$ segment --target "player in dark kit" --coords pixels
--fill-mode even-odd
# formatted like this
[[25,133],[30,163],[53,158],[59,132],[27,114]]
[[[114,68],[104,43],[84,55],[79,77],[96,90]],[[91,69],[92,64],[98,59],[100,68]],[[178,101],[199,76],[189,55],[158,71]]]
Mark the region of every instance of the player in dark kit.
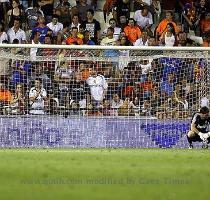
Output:
[[203,142],[203,148],[208,148],[208,143],[210,143],[210,132],[208,129],[208,128],[210,124],[209,108],[207,107],[202,107],[199,112],[194,115],[191,122],[191,126],[190,130],[187,134],[187,138],[189,143],[189,149],[192,149],[193,147],[192,142],[197,142],[195,141]]

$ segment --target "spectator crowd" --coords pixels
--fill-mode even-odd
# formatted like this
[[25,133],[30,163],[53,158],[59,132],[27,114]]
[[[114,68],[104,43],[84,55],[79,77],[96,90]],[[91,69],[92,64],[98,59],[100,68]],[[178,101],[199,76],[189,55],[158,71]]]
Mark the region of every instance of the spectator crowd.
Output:
[[[96,52],[97,56],[106,58],[102,60],[92,60],[91,52],[67,50],[43,49],[32,48],[28,51],[17,47],[10,49],[0,49],[0,114],[62,114],[66,116],[70,115],[129,116],[153,116],[159,118],[186,118],[192,112],[198,109],[200,105],[209,105],[208,70],[208,60],[203,57],[185,58],[180,56],[163,56],[158,58],[152,57],[130,61],[131,50],[120,51],[112,50],[107,50]],[[13,0],[0,0],[0,43],[29,44],[95,45],[118,46],[200,46],[209,47],[210,41],[210,19],[209,0],[173,0],[169,1],[163,0],[105,0],[102,10],[98,7],[100,1],[94,0],[62,0],[58,1],[50,0],[26,1]],[[103,18],[94,17],[97,12],[103,13]],[[46,60],[50,56],[59,57],[55,60]],[[79,59],[69,59],[72,55]],[[28,54],[31,59],[24,59]],[[79,58],[86,56],[86,60]]]
[[[103,12],[103,17],[95,19],[94,14],[101,11],[97,6],[100,2],[96,0],[35,0],[0,0],[0,43],[4,42],[13,43],[15,38],[17,43],[32,43],[35,36],[38,37],[38,42],[46,44],[45,37],[49,36],[51,44],[64,44],[69,45],[73,44],[80,45],[84,44],[91,45],[124,45],[147,46],[150,39],[154,38],[155,42],[151,45],[158,46],[191,46],[196,45],[205,46],[209,46],[210,24],[210,4],[209,0],[173,0],[169,1],[165,0],[108,0],[104,1]],[[127,40],[126,44],[121,42],[122,37]],[[109,35],[112,30],[114,35]],[[109,22],[106,21],[109,15]],[[102,42],[105,37],[107,39]],[[184,42],[182,38],[186,38]]]

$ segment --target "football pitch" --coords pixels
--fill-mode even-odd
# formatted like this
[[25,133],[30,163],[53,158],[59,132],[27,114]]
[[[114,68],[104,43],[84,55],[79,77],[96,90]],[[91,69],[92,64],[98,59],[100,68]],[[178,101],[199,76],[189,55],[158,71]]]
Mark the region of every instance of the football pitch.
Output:
[[128,200],[135,199],[162,200],[166,199],[171,200],[190,200],[197,199],[195,200],[209,199],[210,192],[210,151],[197,149],[196,150],[158,149],[0,149],[0,199],[5,200],[41,200],[50,200],[54,199],[59,200],[68,199],[77,200]]

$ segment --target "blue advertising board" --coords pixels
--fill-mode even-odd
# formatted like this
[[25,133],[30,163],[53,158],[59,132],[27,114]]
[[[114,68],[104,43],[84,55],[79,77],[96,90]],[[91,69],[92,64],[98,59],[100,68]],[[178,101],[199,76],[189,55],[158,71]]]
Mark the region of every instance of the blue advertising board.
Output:
[[90,117],[71,118],[57,117],[45,117],[29,116],[27,117],[17,117],[13,118],[5,117],[0,117],[0,145],[2,148],[9,147],[31,147],[74,148],[171,148],[175,147],[180,148],[187,148],[186,132],[189,130],[189,120],[167,120],[127,118],[104,118],[96,117],[98,118]]

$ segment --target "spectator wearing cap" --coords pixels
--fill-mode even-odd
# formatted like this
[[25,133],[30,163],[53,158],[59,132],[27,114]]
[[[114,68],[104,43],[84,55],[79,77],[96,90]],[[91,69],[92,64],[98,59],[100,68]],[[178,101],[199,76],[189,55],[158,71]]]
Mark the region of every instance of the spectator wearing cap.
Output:
[[49,29],[53,31],[53,36],[57,36],[58,32],[62,30],[63,28],[63,24],[59,22],[58,21],[58,16],[57,15],[53,15],[52,22],[48,23],[47,26]]
[[19,43],[26,43],[26,36],[25,31],[20,28],[20,21],[19,19],[15,19],[14,22],[14,23],[13,27],[9,29],[7,33],[9,40],[10,43],[12,43],[14,39],[18,39]]
[[101,27],[99,21],[98,22],[95,18],[94,20],[94,11],[91,9],[90,8],[87,12],[87,21],[85,21],[82,25],[86,28],[84,29],[90,31],[91,37],[91,41],[92,39],[95,43],[96,44],[100,43],[99,42],[100,37],[100,33]]
[[128,21],[128,25],[124,28],[124,31],[126,35],[127,36],[129,41],[133,44],[137,41],[136,40],[140,38],[141,36],[141,31],[137,25],[135,24],[135,20],[132,18],[131,17]]
[[77,27],[73,27],[71,32],[71,36],[66,39],[66,44],[71,45],[82,45],[83,44],[83,40],[82,39],[78,37],[78,28]]

